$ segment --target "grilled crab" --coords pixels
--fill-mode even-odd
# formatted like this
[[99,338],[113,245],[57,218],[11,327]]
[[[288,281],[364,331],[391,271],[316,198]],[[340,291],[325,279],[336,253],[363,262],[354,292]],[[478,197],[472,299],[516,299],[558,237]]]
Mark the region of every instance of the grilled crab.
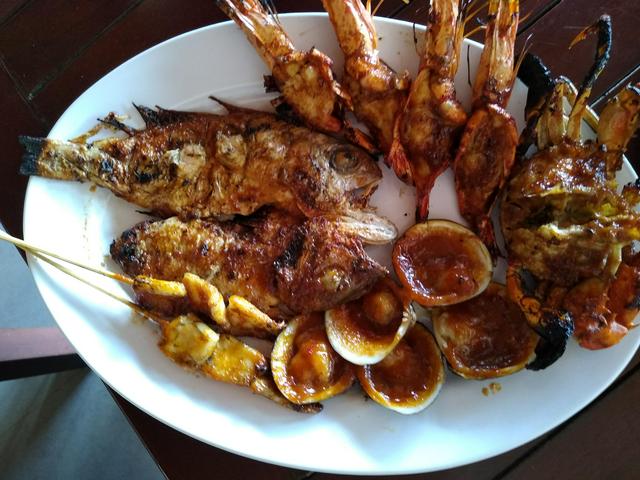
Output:
[[[598,45],[595,63],[580,88],[576,89],[566,78],[558,78],[540,110],[528,112],[528,117],[538,119],[533,130],[537,139],[537,153],[521,162],[509,183],[502,206],[501,221],[508,252],[507,288],[511,299],[518,303],[530,324],[541,336],[536,359],[528,368],[544,369],[562,355],[572,333],[583,348],[600,349],[614,345],[627,333],[638,310],[640,294],[640,254],[632,254],[632,243],[640,238],[640,214],[633,209],[640,201],[640,183],[628,185],[619,191],[615,176],[622,166],[623,155],[628,141],[637,127],[640,104],[640,87],[628,86],[606,105],[597,128],[597,140],[581,139],[582,119],[587,110],[586,103],[593,83],[606,64],[610,52],[611,24],[607,15],[579,34],[572,45],[592,33],[598,33]],[[563,107],[568,104],[571,108],[567,117]]]

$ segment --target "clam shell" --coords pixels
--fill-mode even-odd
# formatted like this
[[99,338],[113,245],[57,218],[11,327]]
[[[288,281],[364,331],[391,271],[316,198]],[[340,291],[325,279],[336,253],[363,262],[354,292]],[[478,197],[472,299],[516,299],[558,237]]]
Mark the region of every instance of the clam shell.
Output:
[[388,355],[416,321],[416,314],[407,295],[389,278],[384,278],[375,285],[371,291],[358,299],[325,312],[325,325],[328,338],[332,346],[343,358],[356,365],[375,364]]
[[377,364],[356,367],[356,374],[363,388],[369,397],[382,406],[403,414],[413,414],[421,411],[430,405],[436,398],[444,382],[445,372],[443,360],[435,340],[425,326],[420,323],[416,323],[388,356]]

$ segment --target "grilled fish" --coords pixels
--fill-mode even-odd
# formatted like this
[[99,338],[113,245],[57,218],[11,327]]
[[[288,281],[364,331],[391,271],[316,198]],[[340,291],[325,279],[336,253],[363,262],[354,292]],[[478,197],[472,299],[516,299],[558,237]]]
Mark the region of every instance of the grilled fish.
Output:
[[[380,278],[386,274],[386,270],[367,255],[355,234],[361,226],[348,218],[332,219],[321,217],[300,220],[280,211],[266,211],[242,220],[219,222],[196,219],[184,222],[175,217],[164,220],[143,222],[126,231],[111,244],[110,252],[112,257],[129,276],[144,275],[165,280],[180,280],[186,272],[194,273],[217,287],[225,297],[233,294],[242,296],[276,320],[287,320],[296,314],[326,310],[357,297],[365,292]],[[181,313],[182,306],[164,298],[137,292],[142,305],[150,309],[174,316]]]
[[85,144],[49,139],[20,137],[26,150],[20,170],[22,174],[65,180],[90,181],[109,189],[117,195],[161,217],[177,216],[182,219],[205,218],[234,214],[249,215],[264,205],[272,205],[292,213],[309,217],[324,214],[343,214],[385,224],[389,238],[372,240],[375,244],[393,240],[395,229],[389,222],[366,211],[368,200],[381,179],[381,172],[371,156],[359,148],[342,141],[284,121],[273,114],[224,105],[231,112],[227,115],[157,110],[136,106],[146,124],[146,129],[135,130],[123,125],[112,115],[104,120],[129,134],[124,138],[109,138]]

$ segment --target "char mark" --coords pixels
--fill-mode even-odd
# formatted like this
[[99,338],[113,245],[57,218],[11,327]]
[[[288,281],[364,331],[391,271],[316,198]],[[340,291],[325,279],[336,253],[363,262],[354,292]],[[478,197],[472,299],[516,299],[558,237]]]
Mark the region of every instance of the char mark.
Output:
[[26,176],[33,175],[38,175],[38,159],[44,147],[46,140],[45,138],[32,137],[28,136],[19,136],[19,141],[25,150],[22,157],[22,161],[19,168],[19,173]]
[[139,233],[143,232],[145,228],[150,222],[143,222],[123,232],[119,239],[114,240],[110,246],[110,254],[113,260],[122,268],[124,272],[130,275],[137,275],[142,273],[143,268],[145,261],[145,251],[139,248]]
[[526,366],[527,369],[535,371],[545,369],[561,357],[565,350],[568,341],[574,333],[574,325],[572,317],[567,311],[547,310],[543,312],[540,324],[535,329],[541,338],[535,350],[536,356],[534,360]]
[[282,272],[281,271],[288,268],[295,268],[296,265],[303,250],[306,233],[302,227],[296,228],[296,230],[291,240],[281,255],[275,259],[274,264],[276,271]]

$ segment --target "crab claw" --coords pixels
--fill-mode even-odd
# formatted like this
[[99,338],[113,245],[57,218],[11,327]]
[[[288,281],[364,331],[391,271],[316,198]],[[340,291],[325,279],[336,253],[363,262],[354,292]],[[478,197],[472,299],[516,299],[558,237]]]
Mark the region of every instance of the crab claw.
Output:
[[527,369],[535,371],[545,369],[561,357],[565,351],[568,340],[572,335],[574,330],[574,324],[572,318],[568,313],[551,309],[542,309],[541,315],[537,326],[533,327],[536,332],[540,336],[540,340],[535,350],[536,358],[526,366]]
[[[507,293],[510,299],[519,306],[531,328],[541,337],[535,352],[537,357],[525,367],[531,370],[540,370],[548,367],[561,357],[565,350],[567,342],[574,332],[574,325],[571,315],[566,311],[558,308],[544,306],[543,302],[549,299],[541,300],[536,295],[537,281],[530,272],[518,265],[510,264],[507,271]],[[549,297],[554,297],[553,291]]]

